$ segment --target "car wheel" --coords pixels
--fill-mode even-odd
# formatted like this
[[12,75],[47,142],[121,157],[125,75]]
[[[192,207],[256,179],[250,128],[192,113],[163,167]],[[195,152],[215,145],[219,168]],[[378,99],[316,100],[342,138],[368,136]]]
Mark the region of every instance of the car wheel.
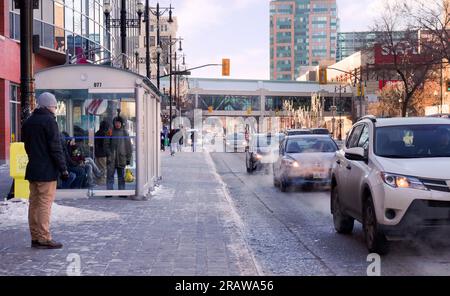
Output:
[[273,181],[274,187],[279,187],[280,185],[279,181],[276,179],[275,174],[273,174]]
[[343,213],[340,204],[338,190],[337,186],[333,186],[331,193],[332,210],[334,227],[337,232],[341,234],[349,234],[353,231],[354,225],[354,219],[351,217]]
[[276,177],[274,165],[272,165],[273,182],[273,183],[275,187],[279,187],[279,182]]
[[247,173],[252,173],[253,171],[253,167],[252,160],[248,158],[248,153],[246,156],[246,163]]
[[249,172],[249,164],[248,155],[246,152],[245,160],[246,168],[247,172]]
[[288,189],[288,185],[286,181],[282,176],[280,179],[280,188],[281,192],[286,192]]
[[389,245],[385,235],[379,228],[379,224],[377,222],[376,215],[372,199],[370,197],[364,202],[363,211],[363,230],[365,235],[365,239],[368,250],[371,253],[377,253],[381,255],[387,254]]

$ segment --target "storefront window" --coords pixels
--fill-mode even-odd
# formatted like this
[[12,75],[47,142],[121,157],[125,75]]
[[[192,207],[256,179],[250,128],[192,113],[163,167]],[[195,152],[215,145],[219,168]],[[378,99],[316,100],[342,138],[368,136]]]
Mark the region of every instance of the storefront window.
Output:
[[11,83],[10,90],[10,136],[11,142],[15,142],[19,139],[20,135],[20,107],[19,92],[20,88],[18,85],[12,84]]

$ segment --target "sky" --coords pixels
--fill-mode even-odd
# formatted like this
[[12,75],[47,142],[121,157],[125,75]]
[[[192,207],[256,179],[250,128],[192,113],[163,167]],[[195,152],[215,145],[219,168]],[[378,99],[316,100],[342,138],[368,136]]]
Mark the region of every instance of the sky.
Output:
[[[178,19],[178,36],[183,38],[183,47],[188,68],[213,63],[221,63],[222,58],[229,58],[231,62],[231,77],[221,77],[221,67],[210,67],[193,71],[191,77],[232,78],[245,79],[270,79],[270,29],[269,0],[160,0],[160,6],[167,6],[171,3],[175,9],[173,13]],[[361,31],[368,30],[377,15],[384,0],[337,0],[341,31]]]

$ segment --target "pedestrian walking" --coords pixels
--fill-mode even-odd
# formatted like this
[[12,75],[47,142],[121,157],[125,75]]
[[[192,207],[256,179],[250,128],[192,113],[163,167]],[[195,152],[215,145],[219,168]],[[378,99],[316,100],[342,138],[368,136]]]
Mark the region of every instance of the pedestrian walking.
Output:
[[177,147],[177,151],[180,152],[182,151],[182,148],[184,144],[184,137],[185,131],[183,127],[184,126],[180,126],[180,129],[176,130],[181,134],[179,134],[179,138]]
[[174,129],[172,129],[169,134],[170,150],[171,157],[172,156],[174,156],[177,148],[177,142],[175,138],[174,140],[175,133],[176,135],[176,130]]
[[28,217],[31,236],[31,247],[45,249],[57,249],[62,248],[62,244],[53,240],[50,231],[50,223],[51,209],[55,196],[58,174],[64,182],[69,176],[60,139],[60,134],[56,120],[55,114],[57,106],[55,95],[44,91],[37,99],[37,107],[29,118],[24,123],[22,129],[22,134],[27,155],[29,160],[26,169],[25,179],[29,181],[30,192]]
[[107,190],[113,190],[114,184],[114,177],[117,170],[118,182],[118,190],[125,190],[125,170],[126,166],[131,164],[132,152],[131,140],[128,133],[125,129],[125,123],[123,117],[118,116],[113,119],[113,129],[111,138],[105,142],[105,148],[107,156]]
[[197,136],[196,137],[196,132],[194,129],[191,134],[191,138],[192,152],[195,152],[196,150],[196,141],[195,143]]

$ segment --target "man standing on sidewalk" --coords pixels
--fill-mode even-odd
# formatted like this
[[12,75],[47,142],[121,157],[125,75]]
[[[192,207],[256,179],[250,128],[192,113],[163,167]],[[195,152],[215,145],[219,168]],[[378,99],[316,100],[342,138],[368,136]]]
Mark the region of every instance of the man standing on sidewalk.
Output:
[[58,174],[61,174],[61,178],[65,181],[69,177],[61,144],[59,131],[55,116],[57,104],[55,96],[51,93],[45,92],[38,97],[37,102],[38,106],[24,123],[22,127],[22,135],[26,150],[29,160],[27,165],[25,179],[30,182],[30,186],[29,209],[28,216],[30,230],[32,241],[30,247],[44,249],[57,249],[62,248],[62,244],[52,240],[50,232],[50,220],[52,203],[54,202]]

